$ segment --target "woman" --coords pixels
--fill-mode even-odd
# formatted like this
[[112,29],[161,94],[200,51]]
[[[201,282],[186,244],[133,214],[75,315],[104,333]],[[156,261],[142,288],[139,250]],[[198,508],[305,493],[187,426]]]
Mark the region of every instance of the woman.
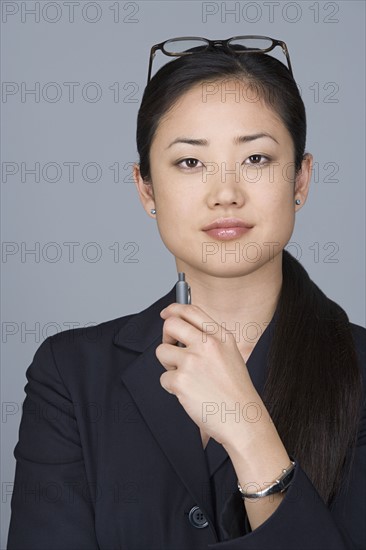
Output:
[[[365,367],[365,328],[350,323],[345,312],[316,286],[300,264],[284,249],[292,234],[296,212],[305,204],[311,179],[312,155],[305,153],[306,127],[305,109],[295,82],[286,44],[272,39],[248,37],[229,41],[206,41],[172,40],[151,48],[149,77],[138,116],[137,141],[140,163],[133,168],[136,186],[145,211],[156,220],[164,244],[174,256],[178,272],[184,272],[191,289],[192,304],[176,304],[175,287],[144,311],[87,328],[64,331],[43,341],[26,373],[28,380],[18,443],[14,452],[17,461],[8,549],[205,549],[351,549],[365,546],[365,414],[362,410]],[[150,81],[152,60],[157,49],[177,58],[163,66]],[[267,53],[279,45],[287,56],[287,67]]]

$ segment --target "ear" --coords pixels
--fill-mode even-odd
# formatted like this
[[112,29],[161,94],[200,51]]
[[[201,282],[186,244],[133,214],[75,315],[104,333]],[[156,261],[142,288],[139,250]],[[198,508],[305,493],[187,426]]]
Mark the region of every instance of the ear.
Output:
[[155,207],[154,193],[152,183],[151,181],[145,182],[141,176],[139,163],[134,163],[133,168],[133,176],[134,180],[139,196],[141,202],[145,210],[150,217],[156,219],[156,216],[151,214],[150,210]]
[[308,194],[312,175],[313,163],[313,157],[310,153],[306,153],[303,157],[301,168],[297,175],[295,180],[294,193],[294,199],[301,199],[301,205],[295,205],[295,211],[297,211],[303,207],[306,201]]

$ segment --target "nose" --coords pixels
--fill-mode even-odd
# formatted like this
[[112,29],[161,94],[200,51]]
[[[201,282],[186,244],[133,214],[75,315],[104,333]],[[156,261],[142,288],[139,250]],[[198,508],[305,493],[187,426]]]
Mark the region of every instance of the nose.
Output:
[[207,177],[208,199],[209,206],[212,207],[220,205],[222,206],[233,205],[240,207],[245,203],[245,192],[243,179],[241,175],[241,166],[239,162],[229,166],[227,162],[223,162],[219,165],[217,165],[215,172],[211,172]]

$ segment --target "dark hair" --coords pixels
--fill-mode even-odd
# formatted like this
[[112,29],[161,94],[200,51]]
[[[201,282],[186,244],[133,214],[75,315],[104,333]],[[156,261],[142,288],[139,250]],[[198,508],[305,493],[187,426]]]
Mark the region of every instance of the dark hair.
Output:
[[[348,316],[341,307],[326,296],[309,277],[308,273],[288,251],[283,250],[283,280],[277,308],[278,312],[268,357],[268,367],[263,399],[279,434],[289,454],[297,459],[325,502],[330,505],[350,470],[356,439],[362,399],[362,381]],[[279,117],[291,135],[294,146],[295,171],[300,170],[306,142],[306,119],[305,108],[296,83],[285,66],[274,57],[260,53],[232,54],[224,49],[214,48],[178,58],[164,65],[149,82],[144,92],[137,120],[137,147],[140,158],[140,173],[145,181],[151,182],[149,154],[152,141],[161,119],[184,93],[196,84],[236,78],[248,84]]]
[[[299,93],[298,87],[285,65],[273,57],[259,53],[254,53],[239,55],[230,54],[229,50],[213,49],[180,57],[162,67],[146,86],[138,114],[136,138],[138,151],[140,158],[140,173],[144,180],[151,181],[149,154],[151,144],[160,120],[183,94],[196,84],[238,79],[247,84],[250,95],[245,98],[249,101],[257,101],[261,99],[276,112],[292,137],[295,150],[295,171],[300,170],[305,148],[306,132],[306,121],[305,108]],[[192,52],[201,48],[191,48]]]

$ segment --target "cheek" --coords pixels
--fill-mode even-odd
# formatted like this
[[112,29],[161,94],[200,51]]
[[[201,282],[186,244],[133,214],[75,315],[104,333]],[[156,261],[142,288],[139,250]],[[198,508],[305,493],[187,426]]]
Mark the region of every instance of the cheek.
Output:
[[155,193],[155,200],[158,212],[157,220],[162,227],[168,223],[178,227],[183,221],[186,226],[195,215],[194,210],[194,201],[189,199],[189,197],[184,194],[180,195],[175,188],[174,192],[167,192],[166,190],[159,193]]
[[274,241],[278,241],[282,243],[287,242],[293,231],[295,219],[295,212],[293,192],[293,184],[290,182],[280,182],[276,181],[267,187],[266,192],[256,195],[256,203],[257,211],[260,212],[260,222],[265,229],[266,237]]
[[287,228],[293,226],[295,217],[295,211],[292,199],[289,195],[285,194],[277,199],[274,200],[271,206],[271,216],[272,222],[276,227],[281,228],[281,227],[286,231]]
[[256,203],[256,208],[266,217],[270,218],[278,216],[282,213],[285,215],[290,211],[293,203],[293,197],[292,184],[288,184],[284,182],[275,181],[253,189],[251,196],[251,200]]
[[160,236],[166,248],[175,256],[180,257],[185,254],[189,255],[192,250],[192,243],[190,238],[186,238],[188,234],[187,229],[187,222],[184,217],[176,215],[171,211],[168,213],[161,213],[157,218],[157,225]]
[[181,252],[187,241],[187,234],[189,230],[190,221],[195,219],[194,209],[192,207],[192,201],[188,200],[188,197],[178,195],[176,190],[173,192],[167,191],[167,187],[162,187],[160,192],[155,194],[157,211],[156,220],[160,236],[165,245],[173,254],[177,255],[179,250]]
[[171,220],[175,221],[183,220],[186,225],[195,217],[195,208],[199,210],[198,205],[202,203],[202,184],[186,176],[178,175],[169,167],[165,170],[154,170],[153,176],[155,201],[160,215],[160,222],[162,226],[166,220]]

